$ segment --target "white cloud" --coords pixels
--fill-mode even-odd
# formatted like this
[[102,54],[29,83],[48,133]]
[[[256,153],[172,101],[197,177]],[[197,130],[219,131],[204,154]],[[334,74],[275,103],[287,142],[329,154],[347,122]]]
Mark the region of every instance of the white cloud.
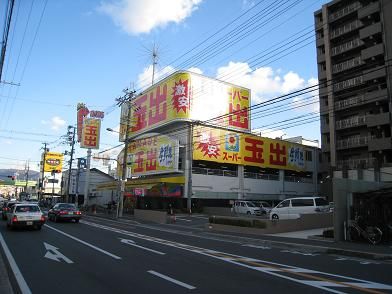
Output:
[[143,33],[148,33],[155,28],[160,27],[164,27],[170,23],[180,23],[192,14],[198,7],[202,0],[110,0],[102,1],[98,9],[98,11],[110,16],[116,25],[126,32],[132,35],[135,35]]
[[45,125],[49,125],[51,129],[56,131],[58,130],[66,124],[66,121],[61,118],[57,116],[53,116],[49,121],[43,120],[41,120],[41,124]]
[[[152,72],[153,74],[152,66],[149,66],[144,69],[142,73],[138,75],[138,88],[145,88],[151,86],[152,82]],[[156,70],[155,74],[154,75],[154,83],[155,83],[161,79],[162,77],[174,72],[174,68],[170,66],[168,66],[161,69]]]
[[[237,62],[231,62],[226,66],[220,67],[217,71],[217,78],[226,81],[251,89],[252,97],[252,103],[255,104],[265,101],[267,99],[294,91],[305,87],[306,85],[305,80],[296,73],[292,71],[290,71],[284,75],[280,69],[275,70],[270,67],[263,67],[252,70],[247,63]],[[316,79],[310,79],[308,83],[317,81]]]
[[3,139],[2,142],[4,144],[10,145],[13,144],[13,141],[8,139]]

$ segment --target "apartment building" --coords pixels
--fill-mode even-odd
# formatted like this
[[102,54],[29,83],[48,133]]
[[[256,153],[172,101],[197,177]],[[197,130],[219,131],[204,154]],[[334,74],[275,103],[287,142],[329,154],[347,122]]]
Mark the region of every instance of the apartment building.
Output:
[[371,181],[391,181],[392,153],[391,127],[392,61],[392,0],[336,0],[326,4],[319,10],[314,13],[316,37],[318,72],[319,83],[323,86],[319,90],[322,148],[322,155],[325,169],[334,172],[334,177],[350,178]]

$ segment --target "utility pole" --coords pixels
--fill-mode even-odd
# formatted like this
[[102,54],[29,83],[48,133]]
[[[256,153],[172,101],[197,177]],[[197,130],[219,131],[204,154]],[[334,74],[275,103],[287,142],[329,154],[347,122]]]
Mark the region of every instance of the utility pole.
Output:
[[27,161],[27,163],[25,167],[26,172],[25,177],[26,182],[25,187],[25,193],[27,193],[28,182],[29,178],[29,161]]
[[43,198],[44,190],[45,192],[44,185],[44,172],[46,157],[46,152],[48,151],[47,147],[47,143],[45,141],[44,146],[44,153],[43,157],[41,173],[40,188],[41,190],[40,197],[39,201],[40,200]]
[[85,174],[85,178],[84,195],[84,206],[88,207],[88,203],[89,199],[88,200],[89,193],[90,175],[91,157],[91,148],[88,148],[87,153],[87,166]]
[[[71,146],[71,151],[69,165],[68,178],[66,191],[66,197],[65,202],[68,203],[69,199],[69,191],[71,178],[72,168],[72,164],[74,151],[75,139],[76,128],[72,126],[68,126],[67,139]],[[74,129],[73,130],[73,131],[70,130]]]
[[118,105],[120,106],[127,102],[127,108],[128,108],[126,125],[125,140],[123,157],[122,170],[121,184],[118,204],[117,207],[117,217],[123,217],[123,205],[125,190],[125,182],[127,178],[126,176],[127,168],[128,147],[129,141],[129,130],[130,126],[129,123],[131,119],[131,109],[132,105],[131,101],[137,91],[132,90],[131,92],[128,88],[124,90],[125,95],[116,99]]

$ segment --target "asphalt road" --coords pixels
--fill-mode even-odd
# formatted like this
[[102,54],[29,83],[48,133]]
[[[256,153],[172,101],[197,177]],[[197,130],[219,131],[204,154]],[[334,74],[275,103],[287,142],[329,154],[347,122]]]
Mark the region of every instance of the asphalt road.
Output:
[[249,243],[203,232],[200,227],[204,220],[194,222],[194,226],[188,229],[180,225],[163,225],[141,224],[133,222],[122,223],[86,216],[80,223],[60,223],[48,222],[41,231],[23,230],[10,231],[6,229],[5,222],[0,223],[0,233],[14,260],[17,267],[20,271],[19,282],[27,293],[115,293],[249,293],[253,292],[280,293],[328,293],[392,293],[392,264],[379,261],[370,261],[354,258],[345,258],[313,252],[277,248]]

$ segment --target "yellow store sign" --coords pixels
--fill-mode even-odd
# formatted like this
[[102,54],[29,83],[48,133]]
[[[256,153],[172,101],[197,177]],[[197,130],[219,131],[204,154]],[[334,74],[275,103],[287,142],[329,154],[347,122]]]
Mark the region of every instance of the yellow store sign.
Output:
[[246,134],[211,128],[209,127],[199,126],[194,128],[193,145],[193,159],[235,164],[255,166],[266,168],[271,168],[293,170],[305,170],[304,150],[303,146],[285,141],[261,137],[249,134]]
[[128,110],[132,111],[130,112],[128,124],[129,128],[128,131],[130,136],[140,134],[175,121],[188,120],[212,120],[214,124],[241,130],[250,130],[250,91],[244,88],[189,72],[177,72],[151,87],[131,101],[131,105],[126,105],[122,107],[120,123],[120,140],[124,140],[127,128]]
[[44,172],[50,172],[54,170],[57,170],[61,172],[62,168],[63,160],[64,155],[62,153],[52,152],[46,152],[45,156],[44,167]]

